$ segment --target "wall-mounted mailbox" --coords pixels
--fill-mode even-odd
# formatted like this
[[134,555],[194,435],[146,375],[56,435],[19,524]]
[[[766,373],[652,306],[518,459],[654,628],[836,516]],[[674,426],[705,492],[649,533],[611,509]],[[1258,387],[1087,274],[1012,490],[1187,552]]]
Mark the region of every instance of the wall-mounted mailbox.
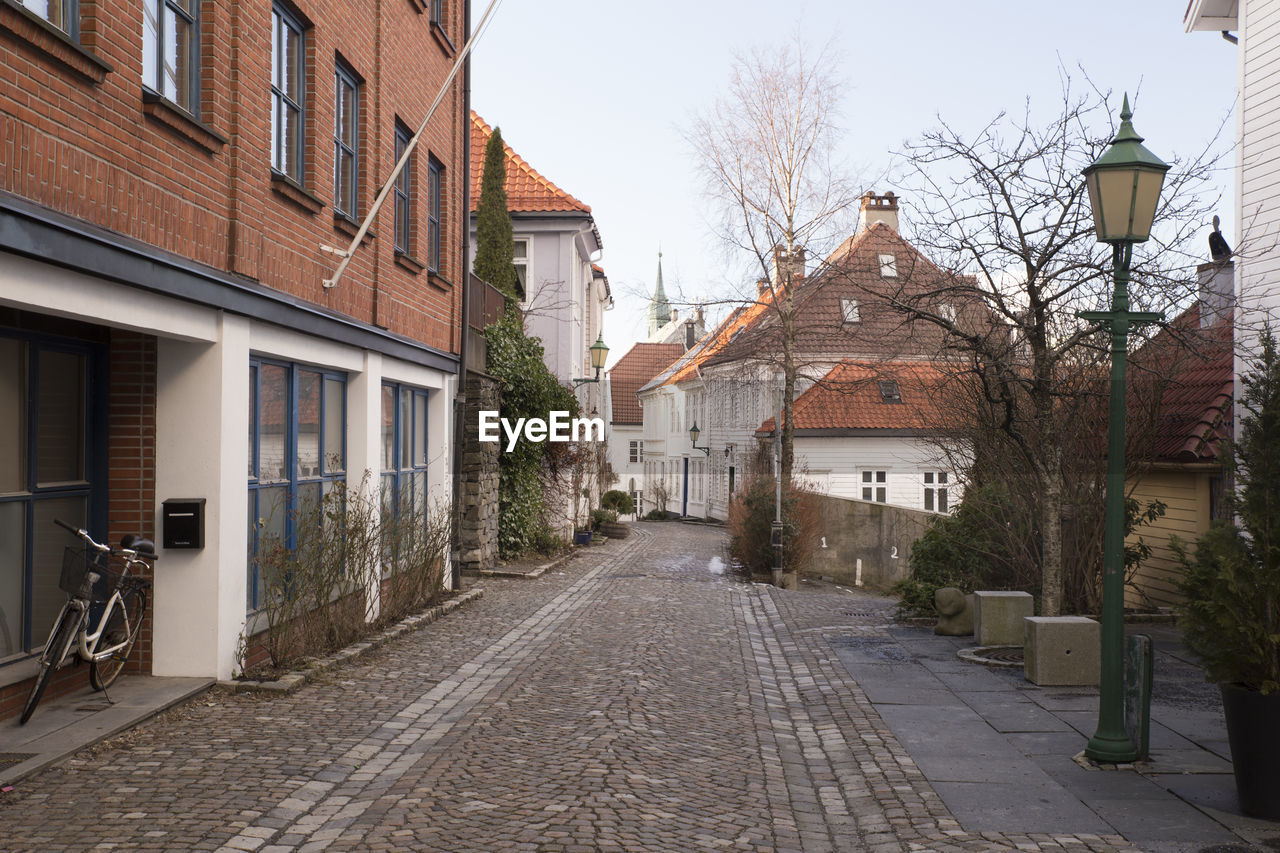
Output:
[[204,548],[205,512],[206,498],[194,499],[170,499],[162,502],[162,530],[163,548],[168,549],[200,549]]

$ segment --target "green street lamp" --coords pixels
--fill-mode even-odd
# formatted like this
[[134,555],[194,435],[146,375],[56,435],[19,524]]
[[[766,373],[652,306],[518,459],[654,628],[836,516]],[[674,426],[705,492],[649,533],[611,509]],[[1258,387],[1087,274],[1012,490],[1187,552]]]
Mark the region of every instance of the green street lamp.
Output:
[[1084,171],[1098,241],[1110,243],[1113,250],[1114,286],[1110,312],[1080,312],[1080,317],[1111,329],[1112,356],[1103,561],[1102,640],[1098,728],[1085,749],[1086,756],[1095,761],[1120,763],[1136,760],[1139,751],[1124,729],[1123,684],[1123,642],[1125,445],[1127,340],[1131,325],[1160,321],[1161,314],[1129,311],[1128,283],[1133,244],[1148,240],[1167,165],[1141,145],[1142,138],[1134,130],[1126,94],[1120,116],[1121,127],[1108,149]]
[[606,363],[609,347],[602,341],[602,332],[595,343],[589,347],[591,365],[594,369],[594,378],[576,378],[572,380],[575,386],[584,383],[595,383],[599,381],[600,372]]

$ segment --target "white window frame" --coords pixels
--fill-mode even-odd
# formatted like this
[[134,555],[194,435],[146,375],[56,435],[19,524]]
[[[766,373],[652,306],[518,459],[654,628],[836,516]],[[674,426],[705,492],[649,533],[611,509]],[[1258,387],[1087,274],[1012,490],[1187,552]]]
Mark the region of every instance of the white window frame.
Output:
[[921,504],[925,511],[934,512],[944,514],[950,511],[950,490],[953,484],[949,472],[941,469],[926,469],[921,472]]
[[840,306],[842,322],[846,324],[859,322],[860,320],[858,301],[854,298],[848,297],[842,297],[840,300]]
[[865,468],[859,471],[859,494],[862,500],[888,504],[889,469]]
[[527,305],[531,298],[531,294],[529,282],[532,269],[533,247],[533,239],[529,236],[518,236],[513,238],[513,245],[523,245],[525,250],[524,258],[515,257],[513,252],[513,264],[516,268],[518,278],[521,271],[524,271],[524,279],[521,283],[521,288],[524,294],[522,306]]
[[896,265],[896,256],[892,254],[879,254],[878,258],[880,266],[880,274],[882,278],[896,278],[898,275]]

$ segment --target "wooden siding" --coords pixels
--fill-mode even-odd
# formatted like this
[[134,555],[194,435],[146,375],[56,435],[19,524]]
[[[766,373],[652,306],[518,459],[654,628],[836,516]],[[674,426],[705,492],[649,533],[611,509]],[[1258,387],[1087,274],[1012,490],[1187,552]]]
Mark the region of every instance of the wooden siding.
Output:
[[1205,472],[1150,472],[1134,486],[1132,495],[1143,507],[1157,498],[1166,504],[1166,514],[1151,525],[1147,525],[1130,537],[1131,542],[1139,536],[1152,548],[1152,555],[1140,568],[1132,583],[1126,586],[1126,607],[1143,608],[1174,605],[1181,600],[1176,588],[1182,572],[1169,545],[1170,537],[1175,535],[1193,550],[1196,539],[1210,526],[1210,474]]

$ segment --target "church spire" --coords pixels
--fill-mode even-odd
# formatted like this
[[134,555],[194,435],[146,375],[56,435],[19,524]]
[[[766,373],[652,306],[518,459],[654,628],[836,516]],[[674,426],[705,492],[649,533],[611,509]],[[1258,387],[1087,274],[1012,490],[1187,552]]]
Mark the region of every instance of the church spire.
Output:
[[661,259],[663,254],[659,250],[656,284],[654,293],[651,299],[648,314],[648,335],[651,337],[670,320],[671,308],[664,291]]

